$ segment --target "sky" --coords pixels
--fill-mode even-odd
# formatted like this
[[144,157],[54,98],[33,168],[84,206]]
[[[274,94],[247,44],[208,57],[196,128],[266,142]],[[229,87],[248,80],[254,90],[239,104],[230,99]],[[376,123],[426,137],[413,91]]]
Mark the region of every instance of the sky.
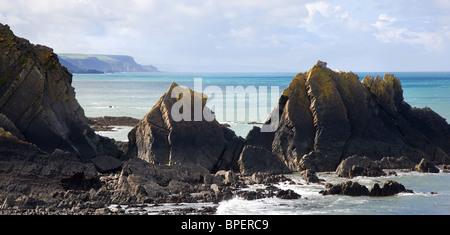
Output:
[[309,70],[318,60],[327,61],[330,68],[346,71],[363,72],[438,71],[450,71],[450,0],[323,0],[319,1],[301,0],[104,0],[0,0],[0,23],[9,25],[17,36],[27,38],[30,42],[51,47],[57,53],[113,54],[133,56],[138,63],[156,65],[160,70],[176,72],[303,72]]

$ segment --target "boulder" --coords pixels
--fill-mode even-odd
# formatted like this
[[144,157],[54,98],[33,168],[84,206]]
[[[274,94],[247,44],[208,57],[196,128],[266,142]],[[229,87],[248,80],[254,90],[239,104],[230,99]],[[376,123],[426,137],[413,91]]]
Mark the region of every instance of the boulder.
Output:
[[357,182],[348,181],[348,182],[341,183],[336,185],[327,184],[326,186],[328,190],[321,191],[321,195],[335,195],[358,196],[368,196],[379,197],[392,196],[404,192],[412,193],[412,191],[407,189],[401,184],[397,182],[393,181],[386,181],[381,189],[377,183],[372,186],[370,192],[365,186],[361,185]]
[[407,192],[412,193],[412,191],[411,190],[407,190],[403,185],[397,182],[393,181],[386,181],[381,189],[381,195],[377,195],[380,196],[392,196],[403,192]]
[[415,166],[414,170],[415,170],[422,173],[438,173],[441,171],[430,162],[426,159],[424,157],[419,164]]
[[300,199],[301,197],[302,196],[298,194],[292,190],[280,190],[276,195],[277,198],[287,200],[291,200]]
[[[336,72],[326,67],[326,63],[319,61],[312,69],[305,73],[299,73],[282,93],[277,106],[280,119],[278,123],[265,123],[277,126],[276,131],[272,133],[264,133],[257,129],[252,130],[246,140],[255,146],[262,146],[280,158],[291,171],[300,171],[308,169],[320,172],[327,171],[335,171],[342,161],[354,155],[364,156],[373,161],[380,161],[378,168],[385,168],[409,166],[411,161],[415,166],[424,157],[436,164],[445,164],[450,161],[450,125],[441,117],[428,107],[421,109],[413,108],[403,100],[403,90],[399,79],[391,74],[385,74],[383,78],[367,76],[361,81],[357,75],[351,72]],[[269,115],[268,120],[273,119]]]
[[315,172],[314,172],[310,170],[305,170],[300,173],[302,177],[302,179],[306,181],[308,183],[319,183],[321,180],[316,176]]
[[373,166],[376,166],[375,162],[370,159],[366,157],[362,157],[357,155],[354,155],[350,157],[343,160],[339,165],[336,170],[336,174],[340,177],[344,177],[353,178],[349,176],[352,169],[354,166],[358,166],[362,168],[369,168]]
[[[129,141],[129,146],[127,155],[132,158],[137,157],[153,164],[169,165],[184,164],[197,164],[213,172],[220,170],[237,170],[237,161],[242,148],[244,140],[236,136],[232,131],[218,123],[214,117],[207,117],[202,114],[212,113],[206,106],[206,101],[207,97],[204,94],[195,92],[187,88],[180,87],[176,83],[172,83],[169,89],[158,101],[149,112],[128,135]],[[196,116],[200,112],[200,120]],[[176,118],[174,114],[178,115]]]
[[[0,123],[18,138],[34,144],[47,153],[51,153],[58,148],[73,153],[84,159],[90,159],[99,155],[105,155],[118,156],[120,153],[111,140],[96,135],[90,127],[82,109],[76,99],[74,89],[71,85],[73,76],[60,64],[57,56],[52,49],[41,45],[34,45],[25,39],[16,37],[7,25],[0,24],[0,114]],[[6,116],[9,121],[5,122]]]
[[264,185],[270,184],[274,184],[282,182],[292,181],[288,178],[283,175],[278,175],[265,172],[257,172],[252,175],[250,184],[266,184]]
[[241,174],[246,175],[251,175],[258,172],[263,172],[273,174],[278,174],[289,173],[291,172],[279,158],[275,155],[263,148],[254,146],[247,145],[244,148],[240,156],[239,161],[240,170]]
[[340,184],[334,185],[327,185],[329,190],[325,191],[321,191],[323,195],[336,195],[357,196],[367,196],[369,195],[369,191],[365,186],[361,185],[357,182],[348,181]]
[[377,162],[370,159],[366,157],[362,157],[357,155],[354,155],[344,160],[343,160],[336,170],[336,174],[340,177],[353,178],[358,176],[377,177],[386,175],[380,167],[379,169]]
[[386,175],[386,174],[381,168],[375,167],[364,168],[359,166],[353,166],[351,170],[348,173],[347,179],[348,178],[352,178],[360,176],[373,177],[387,176]]

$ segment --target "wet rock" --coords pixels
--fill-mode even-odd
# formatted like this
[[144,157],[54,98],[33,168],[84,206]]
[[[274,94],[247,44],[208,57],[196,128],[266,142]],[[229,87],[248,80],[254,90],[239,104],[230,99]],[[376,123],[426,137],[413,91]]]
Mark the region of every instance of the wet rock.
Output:
[[426,159],[425,158],[421,160],[421,162],[417,165],[416,165],[414,169],[419,172],[424,173],[438,173],[441,171],[430,162]]
[[280,199],[291,200],[300,199],[301,197],[302,196],[296,193],[292,190],[282,190],[277,193],[276,197]]
[[328,185],[329,189],[330,190],[324,191],[321,193],[324,195],[336,195],[357,196],[367,196],[369,195],[369,191],[365,186],[361,185],[357,182],[348,181],[348,182],[343,183],[335,185]]
[[265,185],[277,183],[286,182],[290,182],[291,180],[283,175],[279,175],[260,172],[257,172],[252,175],[250,184],[265,184]]
[[412,191],[411,190],[407,190],[403,185],[397,182],[393,181],[386,181],[383,186],[381,190],[381,196],[392,196],[403,192],[407,192],[412,193]]
[[261,192],[251,191],[240,192],[239,196],[246,200],[252,201],[253,200],[262,199],[268,197],[263,193]]
[[308,183],[318,183],[322,181],[316,176],[316,175],[314,171],[309,170],[305,170],[300,173],[302,177],[302,179],[306,181]]
[[371,187],[369,196],[383,196],[383,192],[378,183],[376,183]]
[[335,185],[329,184],[326,185],[327,190],[321,191],[321,195],[335,195],[358,196],[366,196],[381,197],[392,196],[404,192],[412,193],[412,191],[407,189],[401,184],[397,182],[393,181],[386,181],[381,189],[377,183],[372,186],[370,192],[365,186],[361,185],[357,182],[348,181],[340,184]]
[[352,174],[352,170],[353,168],[353,173],[357,176],[358,176],[356,171],[355,173],[355,166],[363,169],[372,167],[376,166],[376,163],[370,159],[366,157],[362,157],[357,155],[354,155],[350,157],[343,160],[339,165],[336,170],[336,174],[340,177],[342,177],[353,178]]

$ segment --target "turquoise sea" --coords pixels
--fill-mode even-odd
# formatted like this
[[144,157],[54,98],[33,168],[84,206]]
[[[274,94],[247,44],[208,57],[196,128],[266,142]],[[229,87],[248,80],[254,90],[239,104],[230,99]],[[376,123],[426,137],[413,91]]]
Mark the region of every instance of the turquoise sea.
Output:
[[[224,110],[225,114],[216,116],[221,123],[228,123],[237,134],[245,137],[249,130],[257,123],[262,123],[273,108],[281,93],[295,77],[296,73],[163,73],[125,73],[103,74],[75,74],[73,80],[77,99],[85,111],[86,116],[90,117],[109,116],[128,116],[140,119],[146,115],[155,103],[167,90],[172,82],[195,89],[194,78],[201,78],[202,86],[195,90],[200,91],[213,87],[220,90],[223,94],[214,93],[209,99],[217,102],[221,97],[224,102],[218,102],[220,108]],[[397,196],[384,198],[369,198],[361,197],[355,198],[340,196],[322,196],[317,193],[325,187],[321,185],[306,185],[297,173],[289,176],[302,185],[278,185],[279,187],[292,189],[302,195],[302,199],[289,201],[272,198],[253,201],[247,201],[237,198],[216,205],[218,214],[450,214],[450,173],[428,174],[413,173],[402,173],[392,179],[404,184],[406,188],[413,190],[416,194],[401,194]],[[390,72],[401,79],[405,101],[414,107],[429,107],[448,120],[450,120],[450,72]],[[127,134],[131,127],[117,127],[115,132],[101,132],[100,134],[122,141],[127,141]],[[226,96],[227,87],[235,88],[239,86],[246,88],[255,88],[246,90],[247,94],[238,94],[231,96]],[[362,178],[355,179],[361,183],[371,184],[377,181],[384,183],[384,178]],[[383,77],[383,72],[362,72],[357,74],[361,79],[366,75],[379,76]],[[336,182],[341,180],[331,174],[321,176],[329,182]],[[265,100],[260,98],[263,90],[267,89],[268,93]],[[232,104],[234,115],[230,116],[225,115],[231,110],[229,104]],[[259,110],[252,109],[257,104]]]

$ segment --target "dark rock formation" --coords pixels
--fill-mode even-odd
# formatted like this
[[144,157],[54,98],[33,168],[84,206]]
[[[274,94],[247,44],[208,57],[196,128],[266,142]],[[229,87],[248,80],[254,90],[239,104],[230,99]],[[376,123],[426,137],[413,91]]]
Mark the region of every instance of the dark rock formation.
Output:
[[301,197],[302,196],[296,193],[292,190],[282,190],[277,193],[276,197],[280,199],[291,200],[300,199]]
[[290,173],[290,171],[278,157],[265,149],[261,147],[257,147],[249,145],[244,147],[239,159],[240,172],[245,175],[251,175],[258,172],[263,172],[273,174],[277,174]]
[[122,165],[122,162],[116,158],[110,156],[104,155],[102,156],[101,156],[94,158],[91,160],[98,172],[102,173],[113,172],[121,169]]
[[407,157],[403,156],[399,158],[391,157],[385,157],[378,161],[376,161],[379,168],[384,169],[409,169],[414,168],[415,164],[415,163],[408,159]]
[[292,182],[291,180],[283,175],[277,175],[265,172],[264,173],[260,172],[256,172],[258,173],[254,173],[251,178],[251,184],[266,184],[264,185],[270,184],[274,184],[282,182],[286,182],[288,181]]
[[376,197],[385,196],[392,196],[403,192],[414,193],[410,190],[407,190],[403,185],[397,182],[393,181],[386,181],[381,189],[379,184],[374,184],[369,192],[366,186],[361,185],[357,182],[348,181],[343,183],[334,185],[328,183],[326,186],[328,190],[322,191],[320,192],[324,195],[335,195],[358,196],[378,196]]
[[328,184],[325,186],[329,189],[328,190],[321,193],[324,195],[336,195],[357,196],[367,196],[369,195],[369,191],[365,186],[361,185],[357,182],[348,181],[348,182],[343,183],[334,185]]
[[162,195],[178,194],[181,193],[199,192],[198,186],[206,183],[211,184],[213,179],[213,175],[211,175],[209,171],[202,167],[197,165],[188,164],[169,166],[154,165],[139,159],[134,158],[127,162],[124,166],[118,182],[118,190],[115,194],[129,194],[156,199]]
[[[129,134],[129,143],[128,156],[132,157],[136,156],[150,163],[157,164],[168,164],[172,165],[181,164],[197,164],[204,167],[212,172],[220,170],[232,170],[239,171],[237,164],[238,159],[243,146],[244,140],[234,134],[234,132],[219,124],[214,117],[208,117],[213,120],[206,120],[203,114],[211,111],[205,106],[206,101],[206,97],[202,94],[193,91],[187,88],[181,88],[177,84],[173,83],[168,90],[159,100],[150,111]],[[180,120],[174,120],[172,113],[174,110],[185,116]],[[201,115],[199,120],[196,120],[196,112]],[[172,98],[173,93],[178,93],[179,95]],[[187,111],[191,111],[190,115]],[[178,105],[178,108],[173,106]]]
[[406,189],[403,185],[397,182],[393,181],[386,181],[381,189],[380,188],[378,184],[374,184],[372,187],[370,194],[370,196],[392,196],[403,192],[412,193],[414,192],[411,190]]
[[39,196],[39,200],[47,202],[53,202],[56,200],[51,196],[57,193],[64,193],[65,190],[63,185],[72,185],[70,180],[64,184],[64,179],[74,179],[82,175],[85,180],[89,181],[98,177],[94,165],[91,163],[86,164],[81,162],[76,154],[57,150],[50,154],[45,153],[35,146],[20,140],[14,137],[0,136],[0,177],[2,180],[0,182],[0,198],[8,197],[15,198],[31,195]]
[[362,157],[355,155],[354,155],[342,161],[336,170],[336,174],[341,177],[345,177],[352,178],[350,174],[350,173],[355,166],[367,169],[367,168],[376,167],[376,163],[370,159],[366,157]]
[[261,146],[276,154],[292,171],[299,171],[307,169],[318,171],[334,171],[343,160],[353,155],[365,156],[369,159],[375,161],[387,157],[393,158],[385,164],[391,164],[403,156],[412,162],[416,164],[424,157],[434,163],[450,163],[450,125],[441,117],[429,108],[419,109],[410,107],[403,99],[403,92],[399,79],[390,74],[386,74],[383,79],[367,76],[361,83],[356,73],[335,72],[327,68],[325,62],[320,62],[308,72],[298,74],[283,92],[278,104],[280,115],[277,132],[273,133],[263,133],[257,129],[252,130],[247,138],[250,145]]
[[308,183],[318,183],[322,181],[317,176],[312,170],[305,170],[300,173],[302,177],[302,179],[306,181]]
[[419,164],[415,166],[414,170],[415,170],[422,173],[438,173],[441,171],[426,159],[424,157]]
[[[34,45],[24,39],[15,36],[9,27],[0,24],[0,183],[0,200],[5,202],[3,208],[33,209],[51,204],[59,209],[73,206],[78,202],[86,202],[90,190],[97,190],[102,186],[96,168],[107,171],[113,168],[121,169],[117,166],[122,164],[116,159],[120,153],[112,140],[96,135],[90,127],[82,109],[75,98],[74,88],[71,86],[72,76],[66,69],[59,64],[57,57],[50,48],[39,45]],[[71,192],[83,192],[81,197],[76,196]],[[95,165],[90,161],[96,158]]]
[[83,110],[75,98],[74,88],[71,86],[72,76],[59,62],[56,54],[48,47],[32,44],[27,40],[15,36],[9,27],[0,24],[0,112],[10,120],[6,125],[9,130],[14,123],[15,129],[12,133],[20,132],[17,137],[33,143],[45,152],[51,153],[57,148],[77,154],[84,159],[89,159],[99,155],[116,155],[120,154],[110,140],[100,137],[89,127]]
[[353,178],[359,176],[377,177],[387,175],[378,166],[377,162],[370,159],[366,157],[362,157],[355,155],[342,161],[338,167],[336,171],[337,175],[340,177]]

